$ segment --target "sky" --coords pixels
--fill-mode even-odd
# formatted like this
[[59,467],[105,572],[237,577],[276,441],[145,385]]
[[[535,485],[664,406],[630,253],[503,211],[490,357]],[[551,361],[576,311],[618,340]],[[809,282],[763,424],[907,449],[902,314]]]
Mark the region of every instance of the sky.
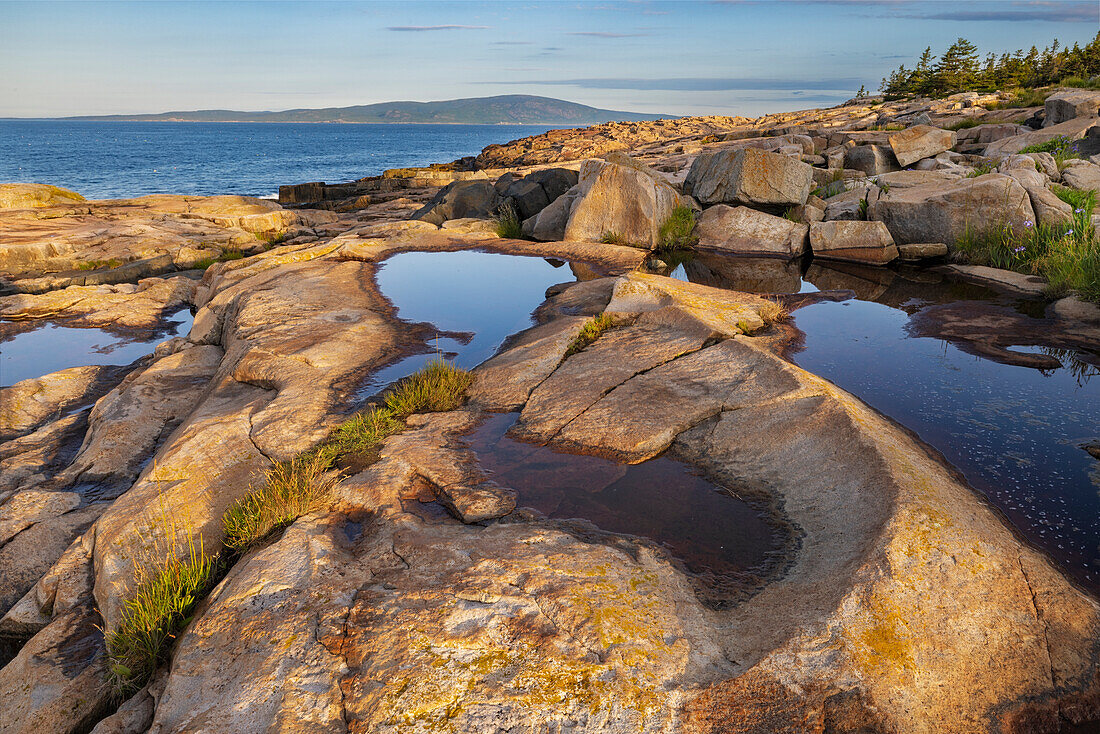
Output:
[[833,105],[852,97],[861,85],[877,91],[881,78],[902,63],[910,67],[927,45],[939,54],[958,37],[968,38],[984,53],[1043,47],[1056,38],[1065,44],[1088,43],[1100,28],[1100,0],[633,0],[329,2],[15,2],[0,0],[0,117],[50,117],[71,115],[143,113],[203,109],[272,110],[342,106],[401,100],[425,101],[506,94],[536,94],[611,109],[663,114],[759,114]]

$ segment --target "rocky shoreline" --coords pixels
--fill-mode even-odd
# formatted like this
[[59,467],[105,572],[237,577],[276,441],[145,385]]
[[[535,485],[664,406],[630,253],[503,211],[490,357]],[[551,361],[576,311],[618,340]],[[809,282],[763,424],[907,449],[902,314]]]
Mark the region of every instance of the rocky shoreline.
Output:
[[[815,294],[796,294],[802,258],[881,274],[904,261],[1034,298],[1046,315],[1044,341],[1094,358],[1100,345],[1100,311],[1072,295],[1046,305],[1041,283],[1010,271],[949,264],[944,258],[971,227],[1068,223],[1076,213],[1050,187],[1100,188],[1100,165],[1083,158],[1061,167],[1050,154],[1017,151],[1055,137],[1100,140],[1100,94],[1065,92],[1040,109],[986,110],[997,99],[974,94],[904,103],[858,100],[837,108],[771,116],[614,123],[491,146],[475,159],[330,186],[318,183],[283,186],[278,203],[240,197],[160,196],[93,202],[47,185],[0,185],[0,318],[11,328],[60,320],[81,327],[154,328],[182,306],[194,310],[193,326],[128,367],[77,367],[0,388],[0,691],[0,732],[392,731],[985,732],[1071,731],[1100,721],[1100,604],[1013,532],[934,450],[860,400],[784,358],[799,335],[784,313],[814,300],[847,298],[854,279]],[[198,602],[153,678],[123,700],[112,691],[107,648],[151,558],[223,547],[225,513],[276,465],[312,451],[364,404],[363,380],[412,353],[430,352],[434,328],[401,320],[374,276],[395,254],[470,250],[567,262],[572,280],[549,289],[532,322],[476,368],[462,408],[415,415],[380,444],[376,459],[346,472],[325,504],[224,565],[220,582]],[[498,413],[516,414],[507,435],[520,443],[635,466],[660,457],[684,463],[720,488],[768,508],[786,538],[740,591],[710,593],[673,553],[645,536],[537,512],[484,470],[470,436]],[[1004,361],[1042,358],[1010,350],[1024,325],[973,309],[925,313],[915,327]],[[760,288],[763,295],[669,278],[676,254],[666,246],[690,240],[713,280],[724,270],[766,284],[794,278],[796,289]],[[777,265],[754,270],[749,255]]]

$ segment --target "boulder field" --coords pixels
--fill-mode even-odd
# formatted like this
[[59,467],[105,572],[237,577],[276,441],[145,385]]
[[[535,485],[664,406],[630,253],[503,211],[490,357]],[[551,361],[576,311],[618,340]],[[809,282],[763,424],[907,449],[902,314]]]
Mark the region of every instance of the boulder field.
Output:
[[[894,259],[942,258],[968,213],[1033,219],[1054,175],[1042,155],[1000,157],[995,171],[970,177],[974,153],[948,150],[1022,135],[1003,111],[987,114],[961,102],[854,104],[816,114],[640,123],[486,149],[479,161],[540,159],[492,177],[418,177],[418,195],[352,203],[352,184],[322,209],[229,197],[160,197],[100,203],[37,189],[9,194],[14,207],[1,211],[4,325],[54,323],[144,330],[185,305],[194,312],[193,327],[127,367],[75,367],[0,389],[0,733],[352,732],[1020,732],[1072,730],[1100,722],[1100,605],[1015,534],[933,449],[856,398],[783,357],[800,336],[783,311],[862,287],[889,290]],[[364,404],[361,387],[378,369],[430,348],[434,327],[401,321],[374,279],[379,264],[398,253],[462,249],[568,262],[570,281],[550,288],[530,323],[476,369],[461,408],[410,417],[405,431],[384,439],[375,462],[348,469],[322,510],[304,514],[251,550],[229,559],[146,685],[121,699],[113,694],[105,648],[147,562],[223,544],[222,515],[274,466],[312,448]],[[766,563],[715,586],[643,531],[614,533],[589,520],[547,517],[484,469],[472,436],[499,413],[513,414],[509,440],[570,455],[595,455],[622,467],[672,459],[755,509],[779,538]],[[651,271],[672,213],[687,208],[697,220],[693,278],[725,287],[679,281]],[[817,294],[765,297],[729,288],[796,292],[805,253],[859,271]],[[1095,342],[1099,323],[1090,304],[1067,298],[1054,306],[1068,348]],[[979,114],[1005,133],[951,137],[932,123]],[[914,168],[875,175],[844,167],[853,149],[894,166],[919,152]],[[958,315],[915,327],[954,341],[969,338]],[[529,239],[499,238],[490,219],[507,206]],[[1015,325],[1002,322],[973,348],[1005,352]],[[110,277],[124,264],[166,258],[156,272]],[[905,131],[867,130],[885,114],[916,123]],[[326,186],[285,192],[326,201]],[[1002,271],[960,271],[962,277],[997,279]]]

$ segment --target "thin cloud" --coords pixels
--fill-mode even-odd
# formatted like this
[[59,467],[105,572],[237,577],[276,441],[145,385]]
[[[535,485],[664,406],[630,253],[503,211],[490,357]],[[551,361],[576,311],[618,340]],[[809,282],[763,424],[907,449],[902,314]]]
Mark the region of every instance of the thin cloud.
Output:
[[1096,4],[1090,3],[1086,5],[1067,5],[1054,8],[1038,8],[1031,10],[993,10],[954,11],[924,14],[915,13],[895,17],[914,18],[963,22],[1097,22],[1100,18],[1100,11]]
[[507,46],[514,46],[529,45],[533,45],[534,42],[528,41],[496,41],[491,43],[488,45]]
[[412,26],[390,26],[386,30],[401,32],[422,32],[452,30],[475,30],[490,29],[492,26],[470,25],[455,25]]
[[[570,86],[586,89],[609,89],[651,91],[726,91],[749,90],[843,90],[857,88],[861,82],[855,78],[799,79],[753,78],[706,78],[684,77],[659,79],[643,78],[605,78],[538,80],[504,83],[532,85]],[[499,82],[478,82],[488,84]]]
[[646,33],[625,33],[603,32],[570,32],[566,35],[604,38],[613,39],[624,38],[643,37],[651,34]]

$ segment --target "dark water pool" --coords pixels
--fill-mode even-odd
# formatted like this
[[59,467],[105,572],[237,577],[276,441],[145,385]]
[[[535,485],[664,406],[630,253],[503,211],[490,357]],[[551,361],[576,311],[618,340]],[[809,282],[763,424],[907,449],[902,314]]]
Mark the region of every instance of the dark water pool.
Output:
[[533,325],[531,314],[545,299],[546,288],[575,278],[567,265],[539,258],[466,251],[432,253],[414,252],[395,255],[381,263],[376,278],[380,290],[395,306],[401,319],[411,322],[428,322],[437,329],[440,336],[429,345],[438,351],[410,356],[375,373],[360,392],[368,396],[392,382],[414,372],[439,353],[464,368],[472,368],[492,356],[506,338]]
[[94,328],[78,328],[66,325],[65,321],[23,322],[0,322],[0,386],[8,386],[25,379],[34,378],[72,367],[92,365],[125,365],[153,351],[157,343],[176,336],[188,334],[194,317],[188,309],[183,309],[169,316],[165,327],[154,330],[125,330]]
[[660,457],[635,465],[626,465],[592,456],[561,453],[546,447],[518,442],[505,435],[519,414],[494,414],[469,437],[481,465],[498,482],[518,491],[517,506],[534,508],[550,518],[582,518],[607,531],[645,537],[665,547],[693,575],[702,596],[715,604],[731,600],[760,585],[781,554],[782,535],[777,526],[768,522],[761,510],[696,474],[687,464]]
[[760,292],[790,292],[844,289],[853,291],[856,297],[840,302],[821,302],[795,310],[794,322],[805,338],[789,355],[796,364],[835,383],[908,428],[938,450],[1032,542],[1055,558],[1079,584],[1100,593],[1100,463],[1080,446],[1100,436],[1100,346],[1084,338],[1058,333],[1042,302],[1009,296],[926,271],[898,272],[888,269],[811,265],[802,272],[802,264],[709,256],[687,263],[677,275],[711,285]]

